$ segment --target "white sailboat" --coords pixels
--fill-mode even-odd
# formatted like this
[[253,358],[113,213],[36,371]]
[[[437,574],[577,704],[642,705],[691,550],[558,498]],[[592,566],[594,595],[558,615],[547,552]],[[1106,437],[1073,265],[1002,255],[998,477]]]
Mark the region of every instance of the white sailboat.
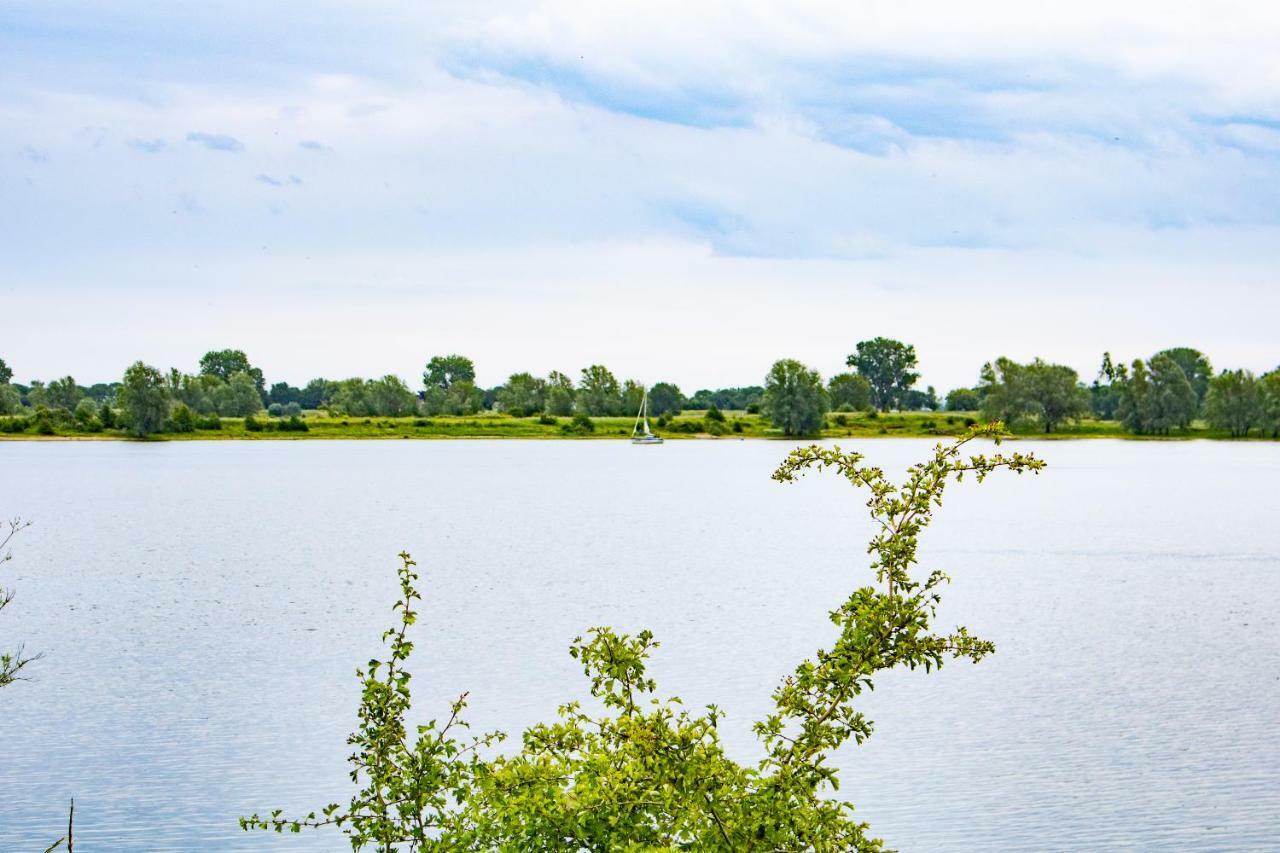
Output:
[[631,438],[632,444],[642,444],[647,445],[662,444],[664,439],[652,433],[647,417],[647,387],[643,393],[641,406],[638,412]]

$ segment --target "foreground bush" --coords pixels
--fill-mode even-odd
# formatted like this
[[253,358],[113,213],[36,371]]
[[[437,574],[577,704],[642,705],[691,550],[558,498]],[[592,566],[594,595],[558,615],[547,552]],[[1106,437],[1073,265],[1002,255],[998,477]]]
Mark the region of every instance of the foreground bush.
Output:
[[960,628],[940,634],[930,630],[946,576],[937,570],[922,578],[914,572],[919,534],[929,523],[947,485],[971,472],[979,481],[998,468],[1037,472],[1044,463],[1024,454],[961,456],[963,446],[977,436],[998,436],[998,423],[974,431],[908,470],[905,482],[894,486],[879,468],[862,466],[861,454],[816,446],[795,449],[773,475],[779,482],[793,482],[809,470],[830,468],[870,494],[867,506],[880,528],[868,547],[875,584],[858,588],[829,615],[839,632],[832,646],[800,664],[774,691],[774,711],[753,727],[766,752],[759,764],[741,765],[724,753],[717,734],[721,711],[713,705],[694,715],[674,699],[659,699],[645,663],[657,643],[647,630],[633,636],[596,627],[570,645],[570,654],[581,663],[601,712],[591,714],[575,701],[561,707],[558,720],[527,729],[518,753],[489,757],[504,734],[465,735],[465,694],[453,703],[448,720],[408,729],[404,721],[411,704],[408,629],[416,621],[417,575],[409,555],[401,553],[399,624],[384,634],[389,657],[358,672],[363,687],[357,729],[350,737],[352,778],[361,788],[346,806],[334,805],[294,820],[277,813],[240,819],[242,828],[297,832],[306,827],[341,826],[355,851],[372,844],[378,851],[675,851],[882,850],[882,845],[853,814],[853,805],[830,798],[839,785],[830,754],[852,738],[858,744],[871,734],[871,723],[853,705],[877,673],[898,667],[936,669],[948,659],[979,660],[995,648]]

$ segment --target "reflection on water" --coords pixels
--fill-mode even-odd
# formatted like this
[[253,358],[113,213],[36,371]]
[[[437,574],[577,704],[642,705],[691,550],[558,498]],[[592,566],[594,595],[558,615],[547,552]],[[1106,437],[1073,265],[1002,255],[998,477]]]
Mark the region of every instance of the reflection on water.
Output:
[[[788,448],[772,442],[671,442],[659,448],[609,442],[0,443],[0,512],[37,521],[16,541],[4,582],[19,594],[0,622],[0,647],[22,639],[47,656],[33,668],[37,681],[0,690],[5,745],[0,755],[0,850],[40,850],[61,833],[68,798],[77,799],[77,839],[85,851],[344,850],[340,835],[246,836],[235,827],[239,814],[276,807],[304,811],[345,797],[347,736],[358,697],[352,670],[375,651],[394,593],[395,553],[411,549],[425,570],[426,599],[414,667],[419,709],[437,714],[449,698],[470,689],[474,724],[516,731],[586,691],[565,647],[588,625],[654,629],[663,644],[653,667],[661,688],[695,705],[715,700],[730,712],[724,735],[735,755],[753,755],[750,722],[764,712],[775,681],[832,635],[825,612],[865,576],[863,501],[834,476],[781,487],[767,476]],[[1280,553],[1273,495],[1280,457],[1274,444],[1090,442],[1025,443],[1051,462],[1040,479],[1004,477],[956,488],[924,542],[924,564],[953,574],[944,616],[998,643],[998,654],[978,665],[884,678],[866,705],[878,728],[868,744],[840,752],[845,794],[890,844],[905,851],[1165,849],[1176,850],[1272,849],[1280,822]],[[861,442],[873,461],[894,470],[923,455],[925,442]]]

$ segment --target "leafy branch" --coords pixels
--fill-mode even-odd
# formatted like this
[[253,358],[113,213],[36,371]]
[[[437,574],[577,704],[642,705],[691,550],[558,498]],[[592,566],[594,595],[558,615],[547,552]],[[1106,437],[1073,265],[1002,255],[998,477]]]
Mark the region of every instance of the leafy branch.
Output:
[[869,495],[865,507],[879,526],[867,548],[875,584],[857,588],[829,616],[839,632],[832,646],[804,661],[773,691],[774,711],[753,726],[767,753],[755,766],[736,763],[722,749],[718,729],[723,714],[715,704],[693,714],[675,697],[660,699],[645,666],[657,643],[647,630],[631,636],[601,626],[574,640],[569,653],[583,666],[598,713],[588,713],[578,701],[561,705],[557,720],[528,728],[515,754],[485,756],[505,735],[461,736],[466,694],[452,704],[448,720],[407,730],[403,719],[411,706],[408,629],[416,622],[417,576],[408,554],[401,554],[398,624],[383,635],[389,657],[357,671],[363,687],[357,729],[349,738],[352,781],[360,788],[345,808],[336,804],[294,820],[277,812],[240,819],[242,828],[282,832],[331,825],[342,828],[355,851],[372,844],[380,851],[613,851],[670,850],[753,851],[877,851],[885,849],[852,814],[853,806],[830,797],[840,784],[829,758],[850,739],[860,743],[872,734],[872,724],[853,704],[883,670],[901,667],[931,671],[950,659],[980,660],[995,648],[961,627],[935,634],[932,627],[947,576],[938,570],[921,577],[917,572],[919,534],[928,526],[947,486],[969,475],[980,481],[998,469],[1037,473],[1044,462],[1024,454],[964,455],[965,447],[979,437],[999,440],[1003,427],[996,422],[976,429],[908,470],[904,483],[894,485],[880,468],[863,465],[862,454],[814,445],[795,449],[772,476],[780,482],[793,483],[810,471],[834,470]]

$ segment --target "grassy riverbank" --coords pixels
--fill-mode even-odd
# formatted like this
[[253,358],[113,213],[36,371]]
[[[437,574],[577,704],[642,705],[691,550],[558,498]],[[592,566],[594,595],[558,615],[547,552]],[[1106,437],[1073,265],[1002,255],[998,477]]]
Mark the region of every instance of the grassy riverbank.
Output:
[[[251,429],[244,418],[218,419],[219,428],[155,434],[150,440],[442,439],[511,438],[528,439],[625,439],[632,433],[632,417],[593,417],[590,432],[575,425],[571,418],[512,417],[504,414],[484,413],[468,416],[448,416],[392,418],[336,417],[310,411],[301,419],[307,430],[280,428],[284,421],[263,416],[255,419],[256,429]],[[830,414],[819,438],[935,437],[963,434],[978,417],[976,413],[941,413],[915,412],[887,414]],[[760,415],[725,411],[723,420],[708,420],[704,411],[688,411],[655,428],[656,433],[670,440],[722,438],[786,439]],[[1115,421],[1082,420],[1049,434],[1034,430],[1015,431],[1016,435],[1031,438],[1136,438],[1146,440],[1204,438],[1230,438],[1228,433],[1211,430],[1200,421],[1189,430],[1159,437],[1130,435]],[[129,437],[120,430],[88,431],[73,422],[56,425],[51,433],[33,423],[18,431],[4,431],[18,425],[12,419],[0,417],[0,440],[121,440]]]

